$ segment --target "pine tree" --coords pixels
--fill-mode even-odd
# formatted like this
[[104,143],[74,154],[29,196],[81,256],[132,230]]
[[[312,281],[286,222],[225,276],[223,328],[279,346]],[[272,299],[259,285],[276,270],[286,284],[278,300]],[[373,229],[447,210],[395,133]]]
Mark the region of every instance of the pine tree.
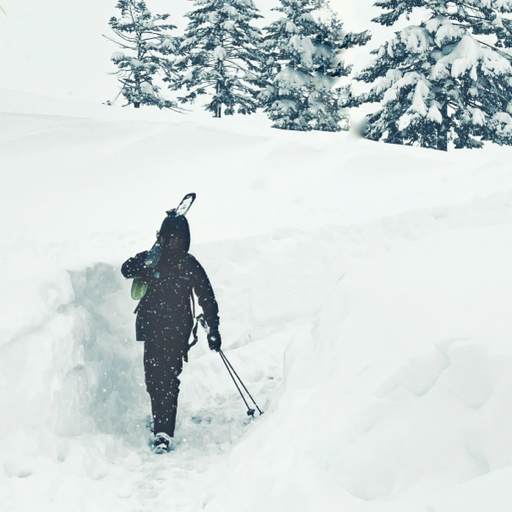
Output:
[[189,93],[179,99],[183,102],[193,102],[198,96],[209,95],[211,100],[205,105],[205,110],[213,112],[214,117],[221,117],[223,105],[226,116],[236,113],[247,114],[253,113],[257,107],[256,95],[258,91],[257,82],[257,73],[261,56],[258,48],[261,37],[261,31],[252,25],[253,21],[262,17],[252,0],[193,0],[197,8],[186,15],[190,20],[186,29],[181,46],[182,57],[177,64],[182,76],[172,81],[172,88],[177,89],[185,88]]
[[170,15],[160,14],[153,16],[143,0],[119,0],[116,7],[121,10],[121,18],[111,17],[109,24],[118,39],[108,38],[120,46],[122,50],[114,53],[110,59],[119,67],[116,73],[121,84],[120,94],[124,96],[127,105],[133,105],[138,108],[142,105],[154,105],[161,108],[177,109],[176,102],[163,98],[160,93],[160,87],[154,82],[159,76],[163,78],[173,72],[172,60],[168,56],[176,53],[178,46],[176,38],[169,35],[169,31],[177,27],[171,24],[163,23]]
[[349,96],[351,90],[350,85],[339,87],[334,86],[338,78],[348,76],[353,66],[346,66],[343,60],[339,60],[339,55],[341,51],[352,47],[365,45],[371,36],[368,31],[361,33],[349,33],[343,36],[342,29],[343,25],[336,13],[332,12],[328,6],[327,2],[323,2],[322,15],[317,20],[317,33],[312,39],[314,50],[313,60],[314,64],[314,72],[308,99],[308,107],[312,114],[311,125],[313,130],[332,131],[347,130],[349,126],[349,117],[341,110],[344,105],[343,98]]
[[266,86],[260,95],[260,100],[275,128],[306,131],[311,130],[337,131],[348,128],[348,118],[341,110],[340,97],[347,94],[345,88],[335,86],[337,78],[348,75],[351,69],[341,61],[337,62],[338,57],[341,50],[352,46],[365,44],[370,37],[368,33],[342,35],[342,24],[337,15],[331,11],[326,0],[280,0],[281,5],[273,10],[283,13],[282,17],[265,28],[264,48],[267,58],[263,66]]
[[[392,143],[447,150],[451,142],[457,148],[480,148],[485,140],[503,144],[512,144],[512,69],[508,55],[502,49],[511,45],[511,22],[500,15],[512,11],[512,3],[495,0],[461,0],[429,2],[425,0],[391,0],[374,4],[389,10],[374,20],[384,25],[393,25],[403,14],[408,15],[420,7],[430,10],[429,19],[421,24],[407,27],[396,33],[395,37],[373,52],[377,56],[374,61],[355,78],[373,85],[372,89],[355,100],[353,104],[380,102],[380,108],[368,116],[367,138]],[[479,41],[476,36],[485,36],[485,40]]]

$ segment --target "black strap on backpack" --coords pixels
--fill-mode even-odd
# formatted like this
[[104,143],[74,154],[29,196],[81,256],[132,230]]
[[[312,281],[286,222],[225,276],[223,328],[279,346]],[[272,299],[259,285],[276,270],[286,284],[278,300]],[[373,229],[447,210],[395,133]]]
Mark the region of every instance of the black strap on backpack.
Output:
[[191,297],[192,307],[192,314],[195,321],[195,323],[192,330],[192,342],[187,344],[187,348],[184,354],[183,358],[185,362],[188,362],[188,352],[198,341],[198,334],[197,336],[198,324],[200,320],[200,318],[198,318],[203,316],[204,315],[199,315],[199,317],[195,318],[195,303],[193,295],[191,293],[190,299]]

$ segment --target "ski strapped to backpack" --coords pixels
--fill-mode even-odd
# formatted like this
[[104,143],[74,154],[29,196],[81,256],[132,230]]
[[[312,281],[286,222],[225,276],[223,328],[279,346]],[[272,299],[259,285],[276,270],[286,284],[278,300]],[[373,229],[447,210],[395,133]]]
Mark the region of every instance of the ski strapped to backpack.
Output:
[[[190,193],[185,195],[177,207],[166,212],[168,217],[172,217],[185,216],[196,198],[196,193]],[[161,252],[161,247],[159,239],[159,233],[157,233],[157,240],[148,252],[144,261],[144,266],[154,268],[158,262]],[[139,300],[143,298],[148,288],[148,283],[141,278],[137,277],[133,279],[131,290],[131,297],[135,300]]]

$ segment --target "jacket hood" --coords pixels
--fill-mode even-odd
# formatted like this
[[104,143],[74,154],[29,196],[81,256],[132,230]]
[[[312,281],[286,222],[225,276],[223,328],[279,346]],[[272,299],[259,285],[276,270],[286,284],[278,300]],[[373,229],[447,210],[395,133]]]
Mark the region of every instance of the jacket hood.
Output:
[[184,242],[182,251],[189,252],[191,238],[190,233],[189,225],[187,219],[182,215],[169,214],[164,220],[162,224],[159,232],[159,236],[163,237],[167,237],[172,235],[176,235],[180,237]]

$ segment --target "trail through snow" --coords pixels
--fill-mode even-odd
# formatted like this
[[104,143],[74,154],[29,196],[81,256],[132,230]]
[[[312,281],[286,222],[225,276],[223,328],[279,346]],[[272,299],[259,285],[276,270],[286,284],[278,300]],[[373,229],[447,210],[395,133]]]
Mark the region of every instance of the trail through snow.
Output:
[[[0,501],[7,512],[80,510],[250,512],[257,510],[305,512],[369,511],[506,512],[512,498],[507,480],[512,466],[511,408],[512,376],[510,304],[512,300],[512,181],[507,148],[442,153],[370,143],[345,134],[297,134],[268,129],[260,116],[250,120],[225,120],[222,125],[201,116],[171,119],[156,113],[94,109],[74,115],[48,116],[48,103],[40,103],[41,112],[0,114],[2,187],[2,280],[0,341]],[[192,231],[192,252],[206,268],[219,300],[224,351],[265,413],[252,421],[218,356],[208,350],[203,334],[182,376],[175,451],[163,456],[152,455],[147,446],[149,402],[143,383],[142,346],[134,341],[134,303],[118,267],[127,258],[151,245],[165,210],[191,190],[199,196],[188,215]]]
[[[487,145],[483,150],[440,152],[373,143],[347,133],[298,133],[270,129],[265,115],[212,119],[198,109],[186,115],[143,109],[122,109],[99,104],[118,93],[109,58],[115,47],[103,37],[116,5],[96,0],[93,9],[61,0],[49,3],[0,0],[8,16],[0,15],[0,48],[3,74],[0,78],[0,285],[0,509],[4,512],[260,512],[509,512],[512,501],[512,315],[512,179],[509,148]],[[151,246],[164,213],[189,191],[199,195],[190,212],[192,252],[207,269],[219,301],[224,351],[265,413],[251,420],[218,355],[209,351],[203,333],[183,372],[174,452],[157,457],[147,447],[149,403],[144,384],[141,344],[134,342],[134,302],[118,269],[125,259]],[[379,11],[370,1],[331,0],[349,31],[366,30]],[[356,72],[368,61],[368,51],[390,37],[389,29],[374,25],[371,45],[346,53]],[[190,1],[174,1],[170,22],[183,26]],[[153,0],[152,13],[167,11],[168,1]],[[266,15],[274,4],[261,0]]]

